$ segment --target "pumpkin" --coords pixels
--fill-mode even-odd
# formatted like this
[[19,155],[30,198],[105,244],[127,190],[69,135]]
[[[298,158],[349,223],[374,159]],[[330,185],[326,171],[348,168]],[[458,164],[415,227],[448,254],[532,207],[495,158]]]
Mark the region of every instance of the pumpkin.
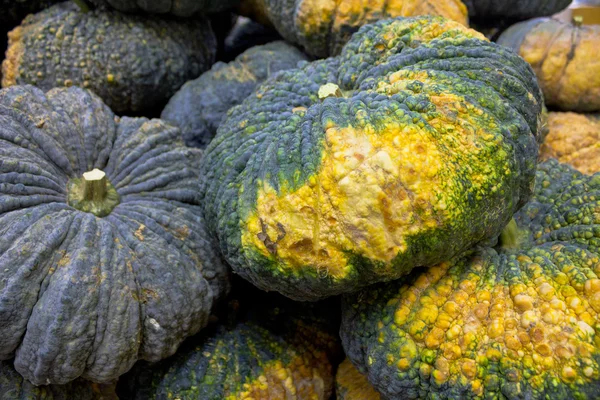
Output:
[[600,116],[588,114],[588,115],[569,112],[550,112],[548,121],[549,133],[544,142],[540,148],[540,157],[543,161],[549,158],[557,158],[560,162],[569,164],[578,170],[583,173],[590,174],[600,171]]
[[272,28],[251,20],[245,17],[239,16],[236,21],[234,26],[228,34],[224,41],[224,52],[223,61],[228,62],[233,60],[242,53],[252,47],[262,45],[282,39],[280,35]]
[[479,248],[467,257],[451,260],[430,268],[416,270],[406,279],[378,286],[343,298],[341,337],[347,356],[385,398],[421,399],[425,398],[464,399],[596,399],[600,394],[600,351],[598,338],[600,305],[600,221],[597,210],[600,205],[600,175],[583,175],[570,167],[551,160],[539,165],[534,197],[518,214],[503,234],[498,248]]
[[26,380],[15,371],[11,363],[6,361],[0,361],[0,398],[4,400],[80,400],[118,400],[115,390],[115,385],[111,385],[107,384],[103,385],[96,384],[80,379],[64,385],[35,386]]
[[207,225],[233,270],[263,290],[276,290],[296,300],[312,300],[355,290],[370,283],[395,279],[419,265],[433,265],[470,248],[473,244],[498,234],[517,209],[525,203],[531,194],[538,149],[536,139],[541,129],[542,96],[530,67],[512,51],[485,40],[481,34],[441,17],[420,17],[386,20],[362,28],[345,47],[340,57],[308,63],[298,69],[283,71],[265,82],[238,106],[231,109],[203,157],[201,191]]
[[370,1],[354,0],[339,1],[333,0],[244,0],[240,6],[240,13],[266,25],[272,24],[283,38],[304,48],[307,53],[321,58],[339,54],[343,45],[348,41],[353,33],[357,31],[360,26],[382,19],[393,17],[406,17],[422,15],[433,15],[445,17],[467,25],[467,10],[461,0],[445,0],[441,1],[429,0],[374,0]]
[[557,13],[566,8],[570,4],[572,0],[476,0],[463,0],[468,9],[469,17],[486,20],[487,19],[491,20],[499,18],[509,18],[521,20],[537,17],[548,16]]
[[513,25],[499,37],[498,43],[509,47],[517,52],[532,65],[544,94],[546,105],[555,107],[560,110],[585,112],[600,110],[600,65],[596,52],[600,42],[600,25],[583,25],[576,21],[568,23],[552,19],[535,19]]
[[[324,319],[324,310],[333,309],[331,302],[296,305],[279,300],[276,296],[269,296],[271,303],[263,303],[259,294],[258,307],[255,297],[251,309],[237,316],[231,326],[223,322],[204,331],[184,344],[175,356],[151,366],[143,362],[136,365],[133,370],[120,380],[118,393],[123,398],[138,400],[177,398],[184,400],[233,400],[240,399],[269,400],[273,399],[306,400],[328,400],[333,392],[333,364],[339,351],[339,337],[330,320]],[[339,313],[339,302],[335,310]]]
[[64,384],[81,376],[94,382],[109,382],[128,370],[137,359],[157,361],[174,353],[181,342],[205,326],[214,303],[228,288],[227,272],[210,246],[204,228],[197,190],[199,150],[184,147],[177,129],[161,121],[142,118],[118,118],[95,94],[77,87],[54,89],[45,94],[34,86],[14,86],[0,92],[0,360],[13,359],[16,370],[34,384]]
[[161,118],[180,127],[185,142],[188,146],[204,148],[212,140],[223,117],[230,108],[240,103],[253,91],[255,87],[271,75],[282,70],[294,68],[298,62],[306,59],[305,55],[294,47],[282,41],[278,41],[261,46],[256,46],[243,53],[230,63],[217,62],[210,70],[194,80],[187,82],[171,99],[161,114]]
[[347,357],[339,366],[336,375],[335,385],[336,387],[336,398],[339,400],[380,400],[380,395],[372,386],[368,381],[366,377],[357,370]]
[[109,6],[123,12],[129,12],[138,13],[143,12],[159,14],[170,14],[182,17],[189,17],[197,13],[211,13],[225,11],[234,7],[241,0],[149,0],[89,0],[94,4],[102,6]]
[[9,33],[9,46],[3,66],[3,87],[21,84],[32,84],[46,90],[56,87],[80,86],[95,91],[116,113],[149,113],[157,107],[163,107],[169,98],[188,80],[196,77],[213,63],[216,51],[216,42],[208,21],[201,17],[188,22],[145,17],[129,16],[106,10],[96,10],[85,13],[72,3],[66,2],[54,6],[37,14],[28,16],[19,27]]

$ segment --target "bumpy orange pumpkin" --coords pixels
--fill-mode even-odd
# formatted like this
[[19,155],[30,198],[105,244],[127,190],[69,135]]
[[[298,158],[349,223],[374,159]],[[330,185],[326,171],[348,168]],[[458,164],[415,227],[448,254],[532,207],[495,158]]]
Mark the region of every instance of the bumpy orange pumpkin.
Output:
[[540,149],[540,157],[543,161],[549,158],[556,158],[561,162],[569,164],[581,172],[588,174],[592,174],[600,171],[600,115],[587,115],[568,112],[551,112],[548,116],[548,123],[549,133]]

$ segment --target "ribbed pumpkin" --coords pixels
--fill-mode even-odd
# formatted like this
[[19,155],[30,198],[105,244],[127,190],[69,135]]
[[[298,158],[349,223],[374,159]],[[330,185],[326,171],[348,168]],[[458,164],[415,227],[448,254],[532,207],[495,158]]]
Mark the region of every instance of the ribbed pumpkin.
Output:
[[464,0],[469,12],[469,17],[479,19],[490,19],[505,18],[522,20],[531,18],[548,16],[556,13],[564,9],[570,4],[572,0]]
[[309,63],[298,69],[283,71],[263,84],[239,106],[232,108],[204,155],[202,191],[207,223],[233,270],[264,290],[276,290],[294,299],[312,300],[351,291],[371,283],[399,278],[418,265],[432,265],[457,254],[497,234],[531,193],[538,150],[542,97],[530,67],[513,52],[486,40],[478,33],[458,23],[438,17],[416,17],[382,21],[362,28],[345,47],[340,57]]
[[532,65],[544,94],[546,105],[565,111],[587,112],[600,110],[600,63],[597,52],[600,45],[600,25],[581,25],[580,21],[568,23],[552,19],[543,18],[522,22],[511,27],[500,36],[498,43],[511,48],[517,52]]
[[228,110],[234,106],[240,104],[257,86],[270,76],[280,71],[294,68],[301,61],[306,60],[306,56],[297,48],[282,41],[278,41],[261,46],[256,46],[243,53],[232,62],[227,64],[220,62],[214,64],[212,68],[198,78],[188,82],[173,96],[161,114],[161,118],[177,126],[181,129],[184,141],[188,146],[205,148],[215,135],[218,127]]
[[372,386],[368,381],[365,375],[361,374],[351,362],[347,357],[339,366],[336,375],[336,400],[380,400],[381,396]]
[[64,384],[81,376],[96,382],[110,382],[128,370],[137,359],[157,361],[174,353],[182,341],[206,325],[214,302],[226,291],[228,284],[226,270],[208,243],[201,214],[198,192],[200,151],[184,147],[178,130],[161,121],[142,118],[119,118],[91,92],[79,88],[55,89],[46,94],[33,86],[16,86],[0,91],[0,360],[13,359],[16,370],[34,384]]
[[549,112],[548,124],[549,132],[540,148],[540,157],[543,161],[549,158],[556,158],[561,162],[569,164],[581,172],[589,174],[593,173],[600,172],[600,116],[589,114],[580,114],[569,112]]
[[441,16],[467,25],[467,11],[465,5],[459,0],[347,0],[343,1],[331,0],[244,0],[240,6],[241,13],[266,25],[272,24],[285,39],[303,47],[307,53],[320,57],[325,57],[339,54],[343,46],[360,26],[382,19],[393,17],[406,17],[422,15]]
[[189,17],[197,13],[213,13],[227,10],[232,8],[240,2],[240,0],[89,0],[97,5],[110,6],[120,11],[138,13],[143,12],[161,14],[170,14],[182,17]]
[[192,21],[181,21],[126,15],[109,10],[96,10],[85,13],[71,2],[65,2],[28,17],[8,35],[10,40],[6,58],[3,64],[3,87],[21,84],[32,84],[46,90],[56,87],[80,86],[94,91],[117,113],[149,114],[162,108],[167,101],[187,80],[195,78],[208,69],[214,61],[216,50],[216,41],[208,20],[203,17],[196,18]]
[[511,223],[501,238],[501,248],[478,248],[468,257],[448,261],[431,268],[415,270],[407,279],[373,287],[353,295],[344,297],[341,334],[346,354],[385,398],[419,399],[430,398],[457,399],[597,399],[600,395],[600,222],[600,175],[586,176],[553,159],[539,166],[534,197],[516,216],[516,223]]

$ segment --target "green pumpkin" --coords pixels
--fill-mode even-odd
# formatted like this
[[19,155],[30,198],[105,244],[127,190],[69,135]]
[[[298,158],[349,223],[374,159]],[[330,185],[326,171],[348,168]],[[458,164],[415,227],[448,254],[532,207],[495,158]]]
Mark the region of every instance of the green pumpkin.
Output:
[[470,18],[482,20],[494,20],[500,18],[516,19],[520,20],[537,17],[552,15],[566,8],[573,0],[463,0],[467,7]]
[[240,55],[232,62],[227,64],[220,62],[214,64],[212,68],[198,78],[188,82],[171,98],[161,115],[162,119],[180,127],[186,146],[205,148],[215,135],[218,127],[227,111],[234,106],[242,102],[257,86],[270,76],[280,71],[294,68],[301,61],[306,60],[306,56],[296,48],[282,41],[277,41],[266,45],[253,47]]
[[[339,323],[339,302],[333,301],[305,304],[296,304],[277,295],[263,295],[254,291],[252,296],[231,303],[242,309],[235,317],[229,316],[230,323],[221,322],[214,327],[205,329],[202,333],[186,342],[174,356],[153,366],[143,362],[136,365],[131,372],[121,378],[118,391],[120,397],[135,400],[154,400],[172,398],[184,400],[239,400],[304,399],[329,400],[333,391],[334,367],[340,353],[338,333]],[[244,310],[250,304],[250,310]]]
[[233,270],[264,290],[276,290],[296,300],[313,300],[354,290],[374,282],[392,280],[408,273],[414,266],[434,265],[498,234],[516,210],[527,201],[531,193],[538,150],[536,139],[541,131],[542,96],[530,67],[514,53],[485,39],[480,34],[457,23],[437,17],[420,17],[382,21],[362,28],[345,47],[339,57],[308,63],[298,69],[281,72],[263,84],[239,106],[232,108],[203,157],[201,193],[208,226]]
[[33,15],[28,16],[21,25],[9,33],[9,46],[2,66],[3,74],[2,87],[23,84],[32,84],[46,90],[56,87],[80,86],[95,91],[116,113],[149,114],[161,109],[168,100],[187,80],[192,79],[209,69],[214,61],[216,50],[216,41],[208,20],[202,16],[190,21],[181,21],[149,17],[131,16],[108,10],[81,11],[73,2],[65,2]]
[[498,248],[478,248],[466,257],[445,262],[431,268],[417,270],[405,279],[381,285],[344,297],[341,336],[347,355],[384,398],[422,399],[427,398],[452,399],[597,399],[600,395],[600,349],[598,340],[600,304],[600,175],[583,175],[565,164],[550,159],[538,167],[534,198],[515,217],[502,236]]
[[138,359],[156,361],[171,355],[185,338],[194,334],[207,324],[214,303],[228,288],[227,271],[207,241],[197,189],[201,151],[184,147],[177,129],[161,121],[142,118],[118,118],[95,94],[79,88],[53,89],[46,94],[32,86],[14,86],[0,92],[0,360],[13,359],[16,370],[35,385],[64,384],[80,377],[97,382],[109,382],[129,370]]

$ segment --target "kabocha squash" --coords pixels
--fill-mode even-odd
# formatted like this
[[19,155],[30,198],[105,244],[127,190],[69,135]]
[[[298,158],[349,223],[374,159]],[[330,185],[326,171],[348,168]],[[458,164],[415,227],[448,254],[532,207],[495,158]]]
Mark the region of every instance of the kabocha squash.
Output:
[[259,84],[269,76],[279,71],[294,68],[299,61],[306,60],[306,56],[296,48],[282,41],[278,41],[261,46],[256,46],[246,51],[229,64],[218,62],[210,70],[194,80],[186,83],[171,99],[161,114],[161,118],[180,127],[185,142],[188,146],[205,148],[212,139],[223,117],[230,108],[242,102],[255,88]]
[[182,17],[189,17],[197,13],[211,13],[223,11],[231,9],[241,1],[239,0],[89,0],[97,5],[110,6],[120,11],[138,13],[142,11],[144,12],[160,14],[171,14]]
[[463,0],[468,9],[469,17],[479,19],[486,19],[509,18],[521,20],[552,15],[566,8],[570,4],[572,0]]
[[[238,322],[230,327],[225,324],[219,324],[209,333],[209,328],[183,345],[176,355],[155,365],[151,366],[144,362],[138,364],[120,380],[118,393],[123,398],[138,400],[177,398],[183,400],[227,400],[244,399],[265,400],[278,399],[301,400],[328,400],[333,392],[333,364],[339,351],[339,338],[331,322],[323,319],[323,312],[314,312],[316,307],[295,306],[297,312],[287,313],[284,307],[273,305],[282,303],[276,299],[272,304],[253,311],[264,315]],[[314,303],[320,307],[328,308],[332,306],[327,302],[323,304]],[[335,310],[339,315],[339,302]]]
[[312,300],[351,291],[371,283],[399,278],[416,266],[434,264],[462,252],[478,242],[497,235],[515,211],[529,199],[537,159],[542,97],[530,67],[512,51],[485,40],[479,33],[439,17],[420,17],[382,21],[362,28],[345,47],[340,57],[309,63],[298,69],[281,72],[263,84],[239,106],[232,108],[206,152],[202,162],[202,197],[207,224],[234,271],[264,290],[276,290],[293,299]]
[[107,10],[97,10],[84,13],[74,4],[66,1],[25,19],[23,23],[9,34],[9,48],[3,66],[3,87],[19,84],[33,84],[45,90],[55,87],[81,86],[93,90],[117,113],[146,113],[157,107],[163,107],[171,96],[188,80],[198,76],[212,65],[216,51],[216,41],[208,21],[201,16],[191,21],[179,21],[145,17],[130,16]]
[[583,173],[589,174],[600,172],[600,116],[588,114],[589,115],[573,113],[550,112],[548,120],[549,133],[540,148],[540,157],[543,161],[549,158],[556,158],[561,162],[569,164],[578,170]]
[[100,385],[80,379],[65,385],[36,386],[30,383],[15,371],[11,363],[6,361],[0,361],[0,399],[5,400],[118,400],[115,390],[115,384]]
[[347,357],[339,366],[336,375],[336,380],[335,384],[336,388],[336,400],[380,400],[381,397],[368,381],[365,375],[361,374]]
[[118,118],[91,92],[74,87],[50,90],[47,94],[32,86],[16,86],[0,92],[0,360],[13,359],[16,370],[34,384],[64,384],[80,376],[96,382],[111,381],[128,370],[137,359],[157,361],[174,353],[180,343],[206,325],[214,302],[227,288],[226,270],[207,242],[197,191],[199,150],[184,147],[178,130],[161,121],[142,118]]
[[467,11],[465,5],[459,0],[372,0],[368,1],[356,0],[339,1],[335,0],[244,0],[240,6],[240,12],[245,15],[266,25],[272,24],[283,38],[304,48],[307,53],[319,57],[325,57],[339,54],[343,46],[360,26],[386,18],[425,15],[442,16],[467,25]]
[[597,52],[600,45],[600,25],[582,25],[577,20],[569,24],[558,20],[541,18],[518,23],[507,30],[498,38],[498,43],[509,47],[517,52],[532,65],[544,94],[546,105],[560,110],[585,112],[600,110],[600,63]]
[[428,269],[416,271],[407,279],[374,287],[344,298],[341,334],[346,353],[385,399],[419,399],[428,398],[451,399],[597,399],[600,395],[600,349],[598,345],[600,302],[600,221],[597,211],[600,206],[600,175],[586,176],[555,160],[542,163],[538,170],[534,198],[516,215],[516,223],[511,223],[503,236],[500,249],[483,248],[468,257],[443,263]]

